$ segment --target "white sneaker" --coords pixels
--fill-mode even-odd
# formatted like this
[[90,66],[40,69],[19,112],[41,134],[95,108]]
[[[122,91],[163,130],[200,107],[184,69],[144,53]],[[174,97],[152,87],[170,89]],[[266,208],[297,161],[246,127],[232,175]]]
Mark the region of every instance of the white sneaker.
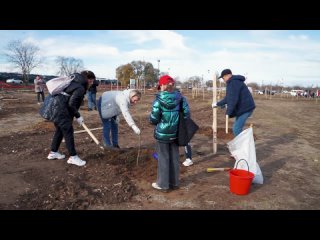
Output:
[[70,156],[67,162],[69,164],[73,164],[79,166],[84,166],[86,163],[86,161],[82,160],[76,155],[74,156]]
[[164,189],[158,186],[159,185],[155,182],[151,184],[153,185],[152,186],[153,188],[162,192],[167,192],[168,190],[169,189]]
[[193,161],[189,158],[187,158],[183,163],[184,166],[191,166],[193,163]]
[[58,152],[53,152],[51,151],[48,156],[47,158],[50,160],[57,159],[64,159],[65,157],[66,156]]

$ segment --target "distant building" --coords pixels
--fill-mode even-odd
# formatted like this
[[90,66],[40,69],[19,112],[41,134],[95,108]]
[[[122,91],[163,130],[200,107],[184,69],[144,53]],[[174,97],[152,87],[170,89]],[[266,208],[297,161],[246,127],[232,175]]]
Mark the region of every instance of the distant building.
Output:
[[[100,78],[96,78],[97,82],[98,80],[100,84],[103,85],[108,85],[112,84],[113,85],[117,85],[118,81],[117,79],[112,79]],[[120,85],[121,85],[120,81],[119,84]]]

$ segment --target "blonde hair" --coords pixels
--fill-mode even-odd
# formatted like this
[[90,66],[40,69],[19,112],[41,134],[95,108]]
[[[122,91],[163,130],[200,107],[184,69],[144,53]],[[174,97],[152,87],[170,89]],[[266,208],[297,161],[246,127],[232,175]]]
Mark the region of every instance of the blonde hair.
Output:
[[134,89],[130,91],[129,96],[130,99],[135,96],[137,96],[139,99],[140,101],[141,97],[141,92],[138,90]]

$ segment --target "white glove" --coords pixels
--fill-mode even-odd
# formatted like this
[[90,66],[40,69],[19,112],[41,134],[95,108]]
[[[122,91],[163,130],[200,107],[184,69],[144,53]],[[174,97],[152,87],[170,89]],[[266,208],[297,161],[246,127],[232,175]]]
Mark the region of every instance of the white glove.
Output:
[[80,126],[84,123],[84,120],[82,116],[78,117],[80,118],[76,118],[76,120]]
[[134,132],[138,135],[140,135],[141,131],[140,130],[136,125],[132,125],[132,128]]
[[216,102],[213,102],[212,104],[212,108],[214,108],[218,107]]

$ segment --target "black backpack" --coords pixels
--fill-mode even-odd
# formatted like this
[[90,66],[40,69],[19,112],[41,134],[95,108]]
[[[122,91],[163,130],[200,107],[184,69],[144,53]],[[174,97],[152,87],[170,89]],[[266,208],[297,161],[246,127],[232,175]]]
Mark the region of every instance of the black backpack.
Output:
[[183,100],[180,101],[179,120],[178,127],[177,142],[178,146],[185,146],[190,142],[192,138],[199,128],[199,126],[190,118],[184,119],[183,114]]

